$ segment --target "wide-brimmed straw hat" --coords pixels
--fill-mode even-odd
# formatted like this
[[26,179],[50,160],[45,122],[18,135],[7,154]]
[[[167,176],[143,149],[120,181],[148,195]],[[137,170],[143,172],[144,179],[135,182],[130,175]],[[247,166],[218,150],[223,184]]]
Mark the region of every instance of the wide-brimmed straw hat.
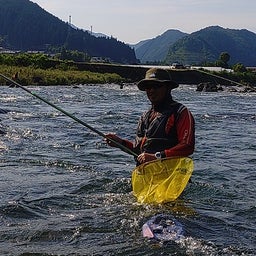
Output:
[[146,87],[153,82],[157,85],[157,84],[161,85],[165,84],[171,87],[171,89],[177,88],[180,85],[174,81],[173,81],[169,71],[165,69],[159,68],[152,68],[147,71],[144,79],[140,81],[139,81],[137,85],[140,90],[145,91]]

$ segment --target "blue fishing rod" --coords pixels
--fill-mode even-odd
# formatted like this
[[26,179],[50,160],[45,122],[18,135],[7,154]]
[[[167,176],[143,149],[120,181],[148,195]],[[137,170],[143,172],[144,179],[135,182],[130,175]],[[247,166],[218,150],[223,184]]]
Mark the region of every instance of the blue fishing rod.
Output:
[[135,157],[139,156],[138,155],[130,149],[118,142],[106,136],[105,134],[91,126],[83,121],[79,119],[75,116],[71,114],[54,104],[43,98],[39,95],[31,91],[17,82],[4,75],[0,73],[0,76],[14,85],[22,89],[28,93],[32,95],[42,101],[61,112],[65,115],[71,118],[82,125],[91,130],[102,137],[112,142],[119,148]]

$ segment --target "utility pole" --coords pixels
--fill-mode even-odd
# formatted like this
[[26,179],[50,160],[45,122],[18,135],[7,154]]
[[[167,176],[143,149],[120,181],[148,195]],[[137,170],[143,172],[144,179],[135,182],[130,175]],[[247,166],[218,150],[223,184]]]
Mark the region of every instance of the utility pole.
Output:
[[71,24],[72,26],[71,21],[72,23],[71,19],[71,15],[69,15],[68,24],[67,33],[66,40],[64,45],[65,49],[68,45],[69,38],[71,33]]

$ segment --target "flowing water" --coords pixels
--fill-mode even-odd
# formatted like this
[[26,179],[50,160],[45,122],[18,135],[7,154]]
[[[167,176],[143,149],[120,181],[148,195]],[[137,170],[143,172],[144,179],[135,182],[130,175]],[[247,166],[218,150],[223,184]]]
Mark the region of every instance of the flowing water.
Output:
[[[256,117],[256,94],[219,93],[204,93],[196,92],[196,87],[184,85],[173,91],[173,97],[188,106],[196,120],[196,149],[193,156],[195,167],[192,180],[179,199],[174,202],[156,206],[138,204],[131,191],[131,173],[134,167],[133,157],[115,148],[108,148],[101,137],[49,106],[19,88],[1,87],[0,101],[1,115],[1,130],[7,133],[0,135],[0,225],[0,255],[165,255],[256,255],[256,141],[255,137]],[[129,139],[133,139],[138,119],[141,113],[149,107],[145,94],[132,85],[120,89],[118,85],[94,85],[74,87],[28,87],[32,91],[57,105],[104,133],[113,132]],[[185,237],[175,242],[154,242],[142,237],[141,230],[143,223],[157,213],[171,214],[184,226]]]

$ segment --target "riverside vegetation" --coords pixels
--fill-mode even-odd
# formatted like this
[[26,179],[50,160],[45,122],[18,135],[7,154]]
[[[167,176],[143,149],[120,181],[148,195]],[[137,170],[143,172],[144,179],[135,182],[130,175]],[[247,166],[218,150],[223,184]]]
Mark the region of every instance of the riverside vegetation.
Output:
[[[67,85],[90,84],[120,83],[129,82],[135,82],[135,80],[121,74],[126,71],[125,69],[121,72],[117,72],[118,65],[107,64],[107,73],[101,68],[89,70],[83,67],[83,63],[77,63],[71,60],[63,60],[50,57],[40,53],[29,54],[27,53],[21,53],[17,54],[0,54],[0,73],[12,78],[23,85]],[[218,75],[245,85],[251,84],[254,88],[256,85],[256,73],[245,69],[237,68],[237,66],[235,72],[231,73],[225,72],[217,73]],[[181,75],[181,69],[176,72],[172,69],[173,76],[178,82],[183,83],[179,81],[179,77],[185,77],[185,83],[197,83],[193,79],[192,70],[184,70]],[[141,67],[132,67],[133,70],[130,75],[137,73],[143,78],[144,71],[137,72]],[[3,85],[9,84],[1,79],[0,84]],[[205,82],[205,74],[202,74],[202,78]],[[197,76],[197,81],[200,80]],[[105,64],[99,64],[99,66]]]
[[[100,84],[117,82],[118,83],[124,81],[120,75],[112,73],[106,73],[102,74],[97,72],[83,71],[79,71],[77,67],[73,61],[65,61],[51,58],[43,54],[33,54],[21,53],[12,55],[10,54],[0,54],[0,73],[12,78],[16,75],[16,80],[24,85],[63,85],[86,84],[92,84],[96,83]],[[3,81],[1,84],[5,84]]]
[[[23,85],[67,85],[88,84],[92,84],[119,83],[123,81],[122,77],[116,74],[106,73],[103,74],[94,72],[86,71],[80,71],[70,68],[64,68],[60,67],[52,69],[45,69],[30,67],[22,67],[14,66],[0,65],[0,73],[10,77],[14,78],[15,74],[17,74],[16,80]],[[6,85],[8,82],[1,81],[1,85]]]

